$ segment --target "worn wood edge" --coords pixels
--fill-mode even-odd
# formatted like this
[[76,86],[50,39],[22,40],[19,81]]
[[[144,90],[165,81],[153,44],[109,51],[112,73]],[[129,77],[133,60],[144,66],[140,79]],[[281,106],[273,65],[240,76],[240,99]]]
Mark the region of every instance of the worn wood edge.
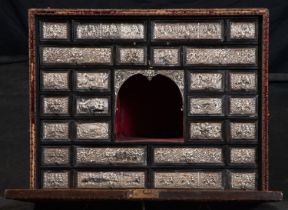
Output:
[[29,151],[30,159],[29,157],[30,162],[29,169],[30,173],[29,180],[29,188],[31,189],[35,189],[36,187],[36,124],[35,120],[36,106],[35,94],[36,92],[35,75],[36,69],[35,71],[36,59],[35,51],[36,49],[36,40],[35,35],[36,31],[35,20],[35,16],[32,11],[31,13],[29,10],[28,14],[28,18],[29,40],[28,42],[29,46],[29,142],[30,148],[29,146],[30,153]]
[[280,201],[284,198],[282,192],[276,191],[242,191],[228,190],[224,191],[208,190],[197,190],[159,189],[68,189],[70,190],[62,189],[7,189],[4,194],[5,198],[26,201],[76,201],[113,200],[120,200],[135,201],[139,200],[156,201],[178,201],[209,202],[245,201],[250,202],[273,202]]
[[261,121],[262,125],[261,136],[261,178],[261,185],[262,183],[261,189],[265,191],[269,190],[269,153],[268,155],[269,150],[268,146],[269,142],[268,132],[269,132],[269,82],[268,74],[269,70],[269,11],[266,11],[266,13],[262,15],[262,65],[261,63],[262,69],[262,105],[262,117]]
[[36,8],[31,8],[28,12],[32,15],[138,15],[142,16],[157,15],[176,15],[180,16],[195,15],[263,15],[268,13],[268,8],[201,8],[193,9],[189,8],[169,9],[56,9],[48,8],[44,9]]

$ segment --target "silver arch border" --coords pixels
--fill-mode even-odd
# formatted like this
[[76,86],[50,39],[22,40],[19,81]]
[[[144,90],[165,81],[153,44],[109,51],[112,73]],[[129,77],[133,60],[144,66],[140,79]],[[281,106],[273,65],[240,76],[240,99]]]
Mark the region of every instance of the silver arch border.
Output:
[[124,82],[132,76],[137,75],[135,74],[140,74],[147,77],[149,81],[150,80],[155,76],[160,74],[169,78],[177,85],[181,93],[183,102],[184,102],[184,70],[124,70],[120,69],[122,70],[115,70],[114,77],[114,89],[115,99],[117,99],[117,96],[120,89]]

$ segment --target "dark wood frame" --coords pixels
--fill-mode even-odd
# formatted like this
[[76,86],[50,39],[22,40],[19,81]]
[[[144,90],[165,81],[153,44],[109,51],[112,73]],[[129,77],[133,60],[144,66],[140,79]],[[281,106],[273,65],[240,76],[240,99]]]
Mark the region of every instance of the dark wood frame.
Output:
[[[27,200],[85,200],[111,199],[142,200],[180,200],[203,201],[235,201],[239,200],[254,201],[274,201],[282,199],[282,193],[268,191],[268,66],[269,18],[269,13],[267,9],[261,8],[253,8],[239,9],[236,8],[232,9],[151,9],[147,10],[139,9],[81,9],[77,10],[69,9],[29,9],[29,83],[30,103],[29,107],[30,129],[30,190],[6,190],[6,197],[11,198]],[[110,16],[160,16],[175,16],[179,17],[192,16],[210,16],[214,17],[221,16],[237,16],[243,18],[250,16],[258,16],[262,18],[262,32],[262,45],[260,48],[262,57],[261,60],[262,73],[261,102],[262,106],[259,110],[261,114],[261,125],[262,129],[261,134],[261,162],[261,185],[259,190],[246,192],[229,190],[223,191],[188,190],[146,189],[100,190],[102,189],[84,190],[78,189],[56,190],[38,190],[36,187],[36,158],[37,154],[36,139],[37,132],[36,127],[36,77],[36,56],[37,52],[36,39],[36,16],[46,16],[44,15],[55,16],[59,15],[72,16],[87,16],[91,15]]]

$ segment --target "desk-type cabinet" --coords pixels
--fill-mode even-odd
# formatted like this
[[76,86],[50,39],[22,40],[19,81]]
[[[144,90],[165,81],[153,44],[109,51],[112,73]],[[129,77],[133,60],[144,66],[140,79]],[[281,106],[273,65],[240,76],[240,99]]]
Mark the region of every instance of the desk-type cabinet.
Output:
[[[249,200],[278,200],[282,197],[281,193],[268,191],[268,11],[264,9],[191,9],[151,10],[82,10],[32,9],[29,16],[30,78],[30,152],[31,156],[30,197],[49,198],[100,199],[110,199],[118,196],[121,199]],[[17,196],[17,191],[8,191],[8,195]]]

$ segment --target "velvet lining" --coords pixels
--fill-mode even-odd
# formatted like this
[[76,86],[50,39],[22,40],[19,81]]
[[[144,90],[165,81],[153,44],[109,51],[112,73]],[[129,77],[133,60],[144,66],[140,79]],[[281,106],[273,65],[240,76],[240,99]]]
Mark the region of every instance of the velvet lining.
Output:
[[116,141],[168,141],[183,142],[183,114],[182,107],[183,105],[181,92],[176,84],[169,78],[158,74],[149,81],[147,77],[137,74],[126,80],[119,90],[117,98],[117,109],[115,117],[115,121]]

